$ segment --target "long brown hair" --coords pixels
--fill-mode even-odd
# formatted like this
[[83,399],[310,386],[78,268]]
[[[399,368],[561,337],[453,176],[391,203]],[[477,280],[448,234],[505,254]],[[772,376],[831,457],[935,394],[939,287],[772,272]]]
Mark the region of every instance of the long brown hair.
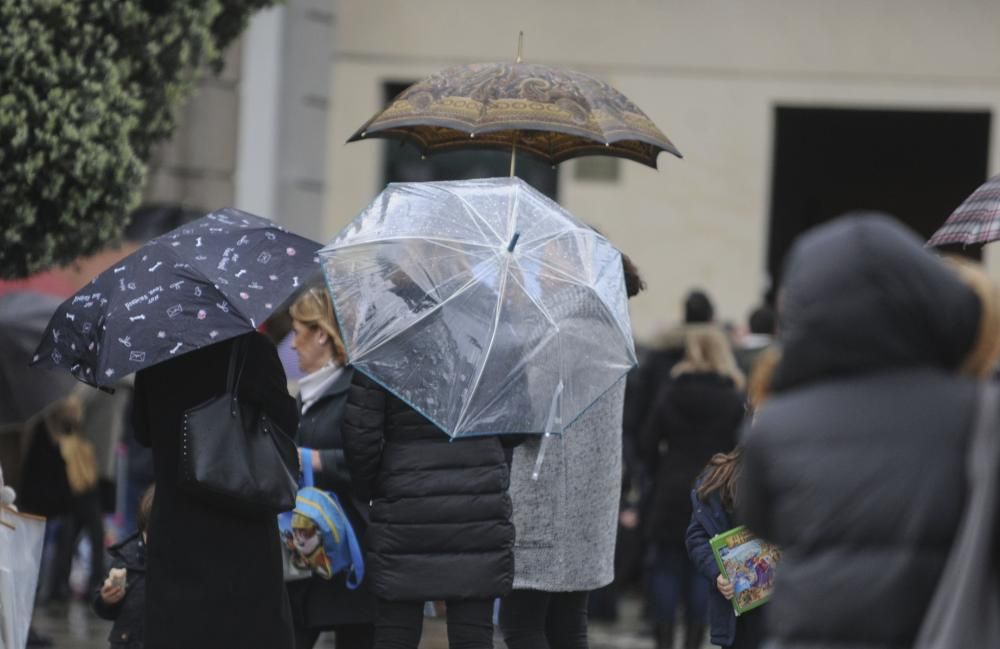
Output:
[[737,502],[737,493],[736,488],[741,468],[742,447],[738,446],[730,453],[717,453],[709,461],[696,492],[699,499],[705,502],[713,492],[718,491],[724,507],[731,512],[735,509]]

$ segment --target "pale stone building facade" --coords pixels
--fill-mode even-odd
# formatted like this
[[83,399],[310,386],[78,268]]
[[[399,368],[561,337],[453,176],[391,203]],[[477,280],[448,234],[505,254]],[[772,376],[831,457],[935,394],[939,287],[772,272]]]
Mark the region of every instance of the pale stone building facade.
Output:
[[[982,115],[981,148],[970,154],[942,149],[938,158],[947,166],[950,156],[982,157],[980,175],[1000,171],[1000,131],[990,122],[1000,111],[1000,3],[993,0],[843,0],[686,1],[680,0],[508,0],[502,2],[475,0],[295,0],[256,19],[244,43],[235,92],[224,79],[205,87],[205,95],[235,94],[203,101],[222,104],[231,121],[221,120],[180,141],[199,143],[236,136],[236,145],[197,159],[204,176],[160,181],[160,188],[184,182],[191,195],[216,202],[230,190],[236,205],[268,214],[307,235],[327,240],[383,188],[386,148],[382,142],[344,143],[354,130],[383,105],[387,84],[414,81],[452,64],[513,59],[519,29],[526,33],[525,59],[574,68],[606,80],[634,100],[686,154],[683,161],[661,154],[659,172],[624,160],[595,175],[573,160],[559,169],[557,198],[571,211],[598,227],[634,258],[647,277],[650,290],[631,304],[638,339],[647,340],[679,314],[679,300],[690,285],[710,291],[723,317],[740,322],[767,289],[771,231],[775,210],[779,109],[814,108]],[[987,250],[987,260],[1000,277],[1000,254]],[[913,192],[924,191],[930,184],[915,181]]]

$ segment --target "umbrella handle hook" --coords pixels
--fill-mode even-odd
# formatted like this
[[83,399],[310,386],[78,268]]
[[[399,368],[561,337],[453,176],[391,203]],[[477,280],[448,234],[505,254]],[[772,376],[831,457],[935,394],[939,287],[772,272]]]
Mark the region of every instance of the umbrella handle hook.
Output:
[[553,428],[555,424],[561,424],[561,417],[557,416],[558,410],[557,406],[564,388],[564,383],[560,380],[554,393],[551,402],[544,434],[542,439],[540,445],[532,475],[532,480],[537,481],[539,477],[542,465],[550,439],[553,434]]

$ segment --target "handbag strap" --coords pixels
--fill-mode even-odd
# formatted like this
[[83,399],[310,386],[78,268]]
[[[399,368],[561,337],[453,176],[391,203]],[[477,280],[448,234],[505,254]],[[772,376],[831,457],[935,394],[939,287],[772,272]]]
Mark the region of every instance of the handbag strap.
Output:
[[312,461],[312,454],[316,451],[306,448],[301,448],[301,470],[302,472],[301,487],[314,487],[314,475]]
[[237,398],[238,394],[238,386],[245,366],[246,356],[245,350],[246,344],[246,339],[244,335],[236,338],[230,352],[229,362],[227,376],[227,392],[231,397],[231,414],[235,417],[237,412],[238,402]]

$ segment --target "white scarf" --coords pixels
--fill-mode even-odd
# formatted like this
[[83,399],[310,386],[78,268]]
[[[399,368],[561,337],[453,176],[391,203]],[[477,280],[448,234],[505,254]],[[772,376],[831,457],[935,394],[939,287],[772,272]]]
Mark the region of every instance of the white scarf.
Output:
[[337,379],[342,371],[342,367],[331,361],[319,369],[299,379],[299,394],[302,404],[302,414],[306,413],[309,408],[316,402]]

